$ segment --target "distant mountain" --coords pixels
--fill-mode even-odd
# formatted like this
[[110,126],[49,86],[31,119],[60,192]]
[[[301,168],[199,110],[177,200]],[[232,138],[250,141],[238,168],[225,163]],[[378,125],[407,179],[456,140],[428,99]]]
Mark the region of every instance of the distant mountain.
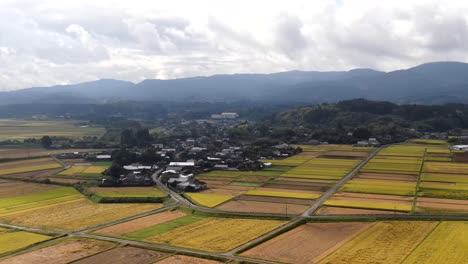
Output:
[[436,62],[420,65],[413,68],[385,73],[369,69],[356,69],[348,71],[325,72],[309,71],[293,71],[268,74],[248,74],[216,75],[208,77],[195,77],[167,80],[148,79],[136,84],[129,82],[109,79],[70,85],[64,85],[49,87],[39,87],[7,92],[0,92],[0,104],[15,104],[41,102],[46,103],[98,103],[123,100],[144,101],[224,101],[249,100],[303,102],[311,103],[334,102],[341,100],[356,98],[363,98],[375,100],[385,100],[401,103],[426,103],[467,102],[468,95],[468,64],[457,62]]

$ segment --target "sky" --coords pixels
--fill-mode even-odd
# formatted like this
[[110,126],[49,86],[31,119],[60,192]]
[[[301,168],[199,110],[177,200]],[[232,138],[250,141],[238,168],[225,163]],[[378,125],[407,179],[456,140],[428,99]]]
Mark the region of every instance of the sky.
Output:
[[267,0],[184,0],[135,0],[129,1],[111,0],[0,0],[0,90],[11,90],[30,87],[75,83],[110,78],[139,82],[149,78],[167,79],[230,73],[267,73],[294,70],[320,71],[349,70],[355,68],[371,68],[384,71],[389,71],[412,67],[422,63],[434,61],[468,61],[468,1],[444,0],[289,0],[285,1]]

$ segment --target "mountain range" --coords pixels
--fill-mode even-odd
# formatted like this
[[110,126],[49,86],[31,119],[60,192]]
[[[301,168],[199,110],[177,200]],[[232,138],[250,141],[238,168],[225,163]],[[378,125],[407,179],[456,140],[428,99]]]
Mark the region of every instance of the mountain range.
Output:
[[233,101],[241,100],[283,102],[300,102],[311,103],[334,102],[341,100],[356,98],[391,101],[398,103],[416,103],[433,104],[466,102],[468,98],[468,64],[460,62],[431,62],[407,69],[389,72],[383,72],[370,69],[356,69],[348,71],[321,72],[315,71],[294,71],[266,74],[245,74],[217,75],[206,77],[193,77],[167,80],[147,79],[139,83],[110,79],[106,79],[70,85],[62,85],[47,87],[37,87],[5,92],[0,92],[0,105],[13,104],[52,103],[100,103],[120,101]]

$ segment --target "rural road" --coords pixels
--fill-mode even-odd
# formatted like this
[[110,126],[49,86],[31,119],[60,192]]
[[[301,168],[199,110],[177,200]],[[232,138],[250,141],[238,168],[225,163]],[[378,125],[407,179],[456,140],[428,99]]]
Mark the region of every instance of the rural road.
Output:
[[327,200],[332,196],[351,179],[354,175],[374,157],[383,147],[380,147],[375,150],[364,160],[350,172],[343,178],[334,186],[331,188],[318,199],[317,199],[313,205],[302,214],[302,217],[308,217],[320,207]]

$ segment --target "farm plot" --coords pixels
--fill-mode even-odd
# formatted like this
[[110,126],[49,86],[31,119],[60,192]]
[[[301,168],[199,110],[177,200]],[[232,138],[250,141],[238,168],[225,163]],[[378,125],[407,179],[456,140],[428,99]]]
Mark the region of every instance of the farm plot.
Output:
[[59,264],[66,264],[85,257],[110,249],[116,245],[114,243],[88,239],[70,239],[58,244],[57,244],[26,253],[6,258],[0,261],[1,264],[13,264],[36,263]]
[[207,218],[200,221],[157,235],[147,238],[146,241],[157,243],[168,244],[176,246],[214,252],[225,252],[250,241],[284,224],[285,222],[273,220],[236,219],[220,218]]
[[143,217],[119,224],[108,227],[94,231],[94,233],[110,236],[122,236],[128,234],[151,227],[160,224],[164,223],[186,216],[185,214],[179,211],[167,211],[165,212],[157,213],[152,215]]
[[420,190],[419,195],[426,197],[433,197],[455,199],[468,199],[468,165],[466,164],[454,162],[425,162],[423,169],[424,172],[421,176]]
[[107,166],[93,166],[95,165],[89,166],[73,165],[73,166],[59,173],[58,174],[58,175],[63,176],[83,176],[88,177],[97,176],[101,176],[104,171],[109,167]]
[[366,151],[370,151],[374,148],[370,147],[357,147],[350,145],[346,145],[328,144],[324,144],[322,145],[295,145],[295,147],[300,147],[305,152],[314,152],[335,151],[359,151],[357,152]]
[[297,167],[292,169],[281,175],[281,177],[301,178],[310,179],[339,180],[352,170],[356,166],[359,164],[359,160],[336,159],[322,158],[316,158],[308,161]]
[[338,248],[364,229],[368,228],[372,224],[366,223],[359,223],[307,223],[296,228],[243,253],[241,254],[244,256],[288,263],[316,263],[330,252]]
[[82,126],[78,125],[80,121],[65,121],[61,120],[53,121],[37,121],[5,119],[0,119],[0,140],[16,139],[20,140],[28,138],[39,138],[45,135],[48,135],[52,137],[65,137],[80,138],[84,136],[101,136],[105,131],[103,127]]
[[443,199],[437,198],[417,197],[416,212],[419,213],[445,213],[443,214],[452,213],[462,213],[466,214],[468,211],[468,200]]
[[147,197],[152,198],[160,198],[167,197],[167,194],[163,192],[157,188],[153,187],[93,187],[89,189],[89,190],[97,195],[102,197],[117,198],[143,198]]
[[351,180],[345,184],[345,186],[340,190],[344,192],[363,193],[383,194],[396,195],[401,195],[414,196],[416,189],[417,182],[398,181],[388,180],[366,180],[357,178]]
[[260,189],[251,190],[246,192],[245,194],[248,195],[258,196],[277,197],[288,198],[303,199],[307,199],[311,200],[319,198],[322,195],[319,193],[306,192],[292,191],[288,191],[281,189],[280,189],[258,188]]
[[217,209],[225,211],[243,212],[258,213],[268,213],[290,215],[297,215],[302,213],[311,206],[310,205],[294,204],[274,202],[266,202],[247,200],[232,200],[217,207]]
[[377,215],[390,214],[403,214],[400,212],[389,211],[375,210],[365,209],[347,208],[339,207],[321,206],[317,212],[314,214],[319,215],[374,215],[379,214]]
[[52,238],[52,237],[44,235],[27,232],[21,231],[5,230],[1,230],[0,235],[0,254],[3,254],[25,248],[34,244],[48,240]]
[[162,260],[155,262],[155,264],[188,264],[186,263],[195,264],[218,264],[222,262],[220,262],[212,260],[198,258],[194,257],[179,255],[175,255],[166,258]]
[[383,149],[378,153],[377,157],[382,156],[395,156],[399,158],[406,157],[423,157],[426,149],[426,146],[419,145],[403,144],[396,144],[387,147]]
[[387,211],[408,212],[412,210],[413,201],[413,197],[398,196],[392,195],[365,194],[353,193],[337,193],[325,202],[324,205],[332,207],[357,208],[355,209],[370,209]]
[[38,171],[51,169],[60,168],[63,166],[51,158],[44,158],[42,159],[35,159],[0,163],[0,175],[7,175],[20,173]]
[[423,169],[423,172],[431,173],[460,174],[468,174],[468,164],[451,162],[425,162]]
[[436,226],[438,222],[405,222],[379,222],[365,230],[347,243],[319,262],[322,263],[332,263],[336,264],[345,263],[401,263],[411,251],[417,247]]
[[77,199],[60,200],[60,202],[39,206],[30,207],[26,209],[23,206],[20,211],[11,212],[4,208],[0,212],[0,221],[17,225],[40,228],[54,229],[77,230],[108,222],[160,208],[161,204],[96,204],[84,198],[80,197]]
[[74,152],[95,152],[100,150],[90,149],[68,149],[64,150],[62,149],[54,150],[50,149],[34,148],[27,148],[23,149],[15,148],[0,148],[0,159],[8,159],[27,158],[40,157],[53,155],[60,154],[65,152],[69,153]]
[[46,184],[41,184],[21,182],[6,180],[0,180],[0,199],[5,198],[10,198],[18,196],[22,196],[51,190],[56,189],[62,187]]
[[429,236],[417,247],[403,263],[406,264],[413,264],[436,263],[440,264],[463,263],[468,263],[468,222],[441,222]]
[[199,205],[212,208],[217,206],[235,197],[235,196],[228,194],[218,194],[198,193],[186,193],[185,195],[193,201]]
[[319,152],[313,153],[315,152],[304,152],[294,156],[283,159],[267,160],[260,160],[261,162],[266,163],[271,163],[275,166],[282,166],[291,167],[298,166],[313,158],[317,157],[321,154]]
[[103,264],[126,264],[130,263],[147,264],[151,264],[158,260],[168,256],[168,254],[156,251],[133,247],[126,246],[112,249],[108,251],[79,260],[72,263],[77,264],[92,264],[96,263]]

